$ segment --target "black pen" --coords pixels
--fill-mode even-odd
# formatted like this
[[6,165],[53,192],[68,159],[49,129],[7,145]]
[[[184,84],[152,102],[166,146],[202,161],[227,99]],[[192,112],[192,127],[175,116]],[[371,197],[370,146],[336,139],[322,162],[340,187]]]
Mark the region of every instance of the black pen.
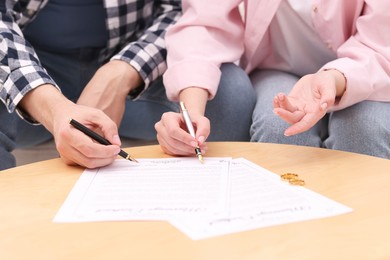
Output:
[[[189,133],[191,136],[195,138],[195,133],[192,122],[189,115],[187,110],[184,104],[184,102],[180,102],[180,106],[183,116],[183,117]],[[202,163],[204,162],[203,159],[200,148],[196,146],[195,151],[196,155],[197,155],[200,162]]]
[[[71,125],[91,138],[101,144],[106,145],[111,145],[111,143],[106,139],[93,131],[82,124],[73,119],[72,118],[69,122]],[[125,159],[138,163],[138,161],[130,156],[130,155],[121,149],[118,155],[124,158]]]

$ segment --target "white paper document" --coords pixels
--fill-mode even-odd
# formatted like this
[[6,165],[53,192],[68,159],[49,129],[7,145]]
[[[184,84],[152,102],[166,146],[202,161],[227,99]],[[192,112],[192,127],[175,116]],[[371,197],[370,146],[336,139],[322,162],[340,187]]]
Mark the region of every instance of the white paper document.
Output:
[[177,219],[171,223],[194,240],[264,227],[332,216],[353,211],[347,207],[300,186],[294,186],[282,181],[279,176],[247,160],[240,158],[232,161],[227,202],[227,208],[221,216],[214,218],[207,217],[201,218],[185,218]]
[[219,212],[226,207],[225,203],[230,162],[230,158],[208,158],[202,165],[197,158],[169,158],[167,159],[139,159],[139,164],[119,159],[109,166],[92,170],[85,170],[67,198],[54,220],[56,222],[114,221],[119,220],[168,220],[180,216],[189,216]]
[[334,216],[352,211],[347,207],[300,186],[292,186],[285,182],[281,181],[279,176],[245,159],[217,158],[206,157],[203,165],[195,158],[140,159],[140,164],[130,163],[124,160],[116,160],[112,165],[94,170],[85,170],[54,219],[55,222],[117,221],[122,220],[159,220],[168,221],[192,239],[200,239],[258,228],[312,219]]

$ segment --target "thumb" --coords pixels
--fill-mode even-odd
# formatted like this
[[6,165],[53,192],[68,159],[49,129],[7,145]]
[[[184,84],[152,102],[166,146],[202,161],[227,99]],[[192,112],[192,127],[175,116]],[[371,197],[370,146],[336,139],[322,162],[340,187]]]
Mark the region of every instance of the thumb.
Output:
[[325,91],[322,95],[320,101],[320,107],[322,111],[326,110],[334,104],[335,100],[335,96],[329,92],[327,91]]
[[111,120],[108,116],[103,113],[99,114],[99,115],[94,117],[94,122],[90,122],[95,125],[99,128],[103,135],[111,144],[121,146],[121,142],[118,131],[118,128],[115,122]]
[[195,135],[197,140],[199,143],[199,145],[201,145],[205,142],[208,137],[210,133],[210,120],[203,116],[198,118],[194,121],[196,125],[196,131]]

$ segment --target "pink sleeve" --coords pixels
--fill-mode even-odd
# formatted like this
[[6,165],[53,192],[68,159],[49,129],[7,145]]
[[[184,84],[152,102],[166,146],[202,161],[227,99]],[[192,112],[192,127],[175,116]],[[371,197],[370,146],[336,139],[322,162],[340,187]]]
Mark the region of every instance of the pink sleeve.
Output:
[[334,68],[344,73],[347,80],[347,86],[346,91],[342,97],[332,110],[339,110],[365,100],[383,101],[390,102],[390,8],[390,1],[366,0],[363,14],[356,20],[356,33],[347,40],[337,51],[338,59],[328,63],[321,69],[329,69]]
[[220,79],[220,64],[227,62],[234,62],[240,59],[243,52],[243,48],[244,26],[239,11],[238,6],[241,0],[183,0],[183,15],[179,21],[169,29],[166,35],[167,52],[167,60],[168,68],[163,77],[167,93],[168,98],[177,102],[180,91],[189,87],[200,87],[208,90],[210,99],[213,98],[217,90]]

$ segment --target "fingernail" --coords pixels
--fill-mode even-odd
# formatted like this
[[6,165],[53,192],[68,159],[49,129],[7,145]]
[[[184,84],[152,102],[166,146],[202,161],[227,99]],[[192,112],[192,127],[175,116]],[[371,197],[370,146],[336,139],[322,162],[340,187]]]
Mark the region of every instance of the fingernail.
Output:
[[118,155],[119,154],[121,149],[118,147],[115,151],[114,155]]
[[198,140],[200,144],[204,143],[205,139],[205,137],[204,136],[200,136],[198,139]]
[[193,140],[190,144],[191,146],[195,148],[196,147],[199,145],[194,141]]

